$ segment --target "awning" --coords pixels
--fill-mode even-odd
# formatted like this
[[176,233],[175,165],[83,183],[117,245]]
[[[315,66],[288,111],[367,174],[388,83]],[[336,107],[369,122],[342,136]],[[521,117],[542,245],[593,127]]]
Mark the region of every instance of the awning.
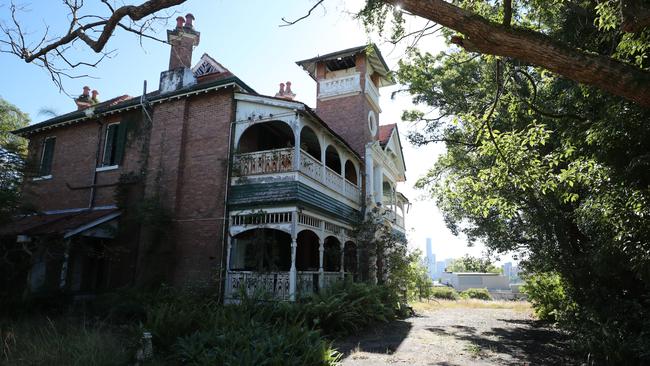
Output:
[[22,235],[29,236],[60,235],[65,238],[73,236],[94,228],[100,225],[113,220],[120,216],[121,212],[117,209],[104,209],[102,210],[85,210],[73,212],[49,214],[41,214],[27,215],[16,219],[12,222],[6,225],[0,227],[0,236],[13,236]]

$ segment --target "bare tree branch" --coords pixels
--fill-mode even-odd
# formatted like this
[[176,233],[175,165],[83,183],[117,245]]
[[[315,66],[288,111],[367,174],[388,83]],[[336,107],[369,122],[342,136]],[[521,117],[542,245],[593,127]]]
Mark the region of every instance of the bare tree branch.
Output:
[[315,9],[325,1],[323,0],[318,0],[309,10],[306,14],[296,20],[290,21],[286,20],[283,16],[282,21],[286,23],[284,24],[278,25],[281,27],[289,26],[295,24],[304,19],[308,18]]

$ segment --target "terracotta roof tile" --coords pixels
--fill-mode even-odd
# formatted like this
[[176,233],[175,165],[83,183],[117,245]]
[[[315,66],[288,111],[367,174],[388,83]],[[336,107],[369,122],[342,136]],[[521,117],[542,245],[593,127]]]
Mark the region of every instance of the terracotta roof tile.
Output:
[[379,128],[379,135],[378,139],[382,147],[386,146],[392,134],[392,133],[396,126],[396,122],[392,124],[384,125],[380,125]]

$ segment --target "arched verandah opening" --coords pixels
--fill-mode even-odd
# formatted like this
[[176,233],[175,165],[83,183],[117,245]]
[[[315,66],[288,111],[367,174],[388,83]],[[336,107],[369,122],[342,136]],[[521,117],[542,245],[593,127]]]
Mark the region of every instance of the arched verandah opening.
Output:
[[239,139],[237,146],[239,153],[246,153],[286,148],[294,146],[295,140],[293,131],[287,123],[280,121],[272,121],[268,122],[258,123],[247,128],[243,133]]
[[300,136],[300,147],[304,152],[308,153],[311,157],[320,162],[321,160],[321,147],[317,136],[315,132],[309,126],[304,126],[301,131]]
[[330,236],[325,239],[324,244],[324,264],[323,262],[324,271],[329,272],[336,272],[340,271],[341,257],[341,243],[336,237]]
[[331,145],[329,145],[326,150],[325,157],[325,165],[333,171],[342,176],[341,165],[341,161],[340,156],[337,150]]
[[291,264],[291,235],[285,232],[279,230],[263,228],[258,228],[245,231],[233,237],[232,243],[230,263],[230,270],[239,271],[274,272],[285,272],[290,270]]
[[352,161],[348,160],[347,160],[345,164],[345,179],[351,183],[355,184],[353,185],[358,185],[358,176],[356,168]]
[[297,237],[296,260],[296,269],[299,271],[319,271],[319,238],[312,230],[304,230],[299,232]]

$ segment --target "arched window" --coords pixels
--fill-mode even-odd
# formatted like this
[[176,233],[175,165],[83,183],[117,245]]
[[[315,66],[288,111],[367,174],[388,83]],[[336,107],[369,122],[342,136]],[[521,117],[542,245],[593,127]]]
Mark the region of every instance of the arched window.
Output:
[[235,236],[231,251],[230,270],[260,271],[289,271],[291,264],[291,235],[282,231],[271,229],[253,229],[241,233]]
[[312,231],[308,230],[304,230],[299,233],[297,237],[296,260],[296,269],[299,271],[319,271],[319,237]]
[[342,174],[341,169],[341,163],[340,156],[337,150],[331,145],[329,145],[326,150],[326,166],[328,167],[339,174]]
[[340,271],[341,247],[341,243],[336,237],[330,236],[325,239],[324,246],[324,271],[329,272],[335,272]]
[[271,121],[262,123],[255,124],[247,128],[239,139],[238,146],[239,153],[245,153],[286,148],[294,146],[295,142],[293,131],[289,125],[280,121]]
[[317,160],[321,162],[321,149],[319,141],[317,136],[313,130],[310,127],[306,126],[302,128],[300,136],[300,141],[301,149],[306,152],[312,157]]
[[345,164],[345,179],[352,183],[356,185],[358,185],[358,177],[356,168],[352,161],[348,160],[347,160]]

